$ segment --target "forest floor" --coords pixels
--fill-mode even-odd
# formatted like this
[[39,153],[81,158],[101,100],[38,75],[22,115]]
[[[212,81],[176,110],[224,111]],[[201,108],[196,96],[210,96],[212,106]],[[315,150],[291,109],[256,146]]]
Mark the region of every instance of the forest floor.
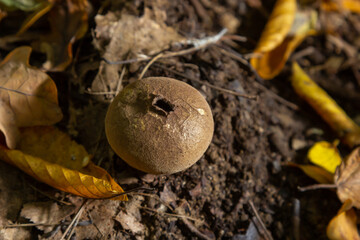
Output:
[[[59,101],[64,117],[57,126],[86,148],[93,157],[92,161],[101,166],[126,190],[138,187],[149,187],[155,190],[130,193],[128,202],[105,200],[90,200],[86,205],[71,239],[272,239],[298,239],[300,231],[300,239],[326,239],[326,226],[341,206],[335,192],[330,190],[299,191],[297,186],[306,186],[316,183],[299,169],[287,166],[286,162],[305,163],[308,149],[316,142],[322,140],[333,141],[337,137],[328,126],[309,105],[296,95],[289,81],[290,65],[286,65],[281,74],[268,82],[256,76],[246,61],[240,61],[227,52],[236,51],[240,57],[252,52],[276,1],[235,1],[171,0],[122,2],[110,1],[104,7],[94,0],[89,18],[89,28],[84,37],[73,45],[74,58],[70,66],[60,72],[48,72],[57,85]],[[155,76],[171,77],[184,81],[198,89],[205,97],[212,109],[215,125],[213,140],[203,157],[194,165],[185,171],[176,174],[159,176],[143,173],[132,168],[114,154],[107,142],[104,130],[104,120],[107,108],[114,96],[112,92],[136,80],[148,62],[144,61],[109,67],[102,57],[115,61],[122,50],[109,50],[108,46],[115,43],[106,38],[108,24],[128,16],[153,19],[160,26],[170,27],[187,39],[199,39],[217,34],[225,27],[235,26],[232,33],[246,38],[246,42],[237,42],[231,46],[222,41],[184,55],[160,59],[146,71],[144,77]],[[39,220],[42,216],[55,225],[3,228],[0,237],[4,239],[60,239],[84,198],[59,191],[35,180],[8,164],[0,161],[0,222],[3,226],[7,224],[44,223]],[[329,93],[350,116],[359,118],[360,100],[359,86],[352,68],[341,65],[347,58],[346,53],[330,42],[324,33],[306,38],[296,51],[312,50],[297,61],[310,71],[314,80]],[[334,14],[329,19],[339,37],[356,49],[360,49],[360,16],[353,14],[346,17]],[[10,16],[0,23],[2,38],[13,33],[18,19]],[[1,59],[16,47],[28,42],[0,43]],[[211,86],[259,97],[255,101],[216,89]],[[36,66],[43,62],[45,56],[35,52],[31,58],[31,64]],[[349,154],[349,149],[340,146],[341,154]],[[177,46],[172,46],[172,51],[182,50]]]

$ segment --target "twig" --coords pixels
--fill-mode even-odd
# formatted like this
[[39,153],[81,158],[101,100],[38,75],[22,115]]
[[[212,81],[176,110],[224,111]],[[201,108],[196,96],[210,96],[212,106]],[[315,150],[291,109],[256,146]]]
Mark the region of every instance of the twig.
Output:
[[[154,198],[160,202],[172,211],[174,211],[174,208],[169,204],[161,199],[158,195],[154,194],[140,193],[136,193],[136,195],[146,196],[152,198]],[[130,195],[134,194],[132,193],[128,194]]]
[[42,194],[50,199],[54,200],[58,202],[69,206],[73,205],[72,203],[60,200],[42,191],[34,186],[30,184],[28,185],[36,191]]
[[262,229],[263,229],[264,237],[267,240],[273,240],[272,236],[271,235],[268,230],[267,230],[265,225],[262,220],[252,201],[253,200],[249,200],[249,204],[256,217],[259,222]]
[[172,213],[160,212],[155,209],[150,208],[139,205],[138,206],[138,207],[149,211],[154,212],[160,215],[164,215],[172,217],[174,217],[182,219],[188,219],[193,221],[196,222],[203,224],[204,222],[204,221],[191,217],[185,215],[177,214]]
[[208,44],[213,44],[217,42],[225,35],[228,30],[225,28],[224,28],[217,34],[213,36],[207,37],[200,39],[190,39],[185,41],[187,45],[188,44],[192,45],[195,47],[201,48],[210,45]]
[[300,110],[299,109],[299,107],[295,104],[283,98],[267,88],[261,84],[257,82],[254,81],[254,84],[260,89],[269,94],[276,100],[280,103],[296,111]]
[[248,40],[247,37],[236,35],[226,35],[222,37],[221,40],[229,40],[227,39],[241,42],[246,42]]
[[300,203],[299,199],[293,199],[293,234],[294,240],[300,240]]
[[134,192],[142,190],[148,191],[152,191],[155,189],[151,188],[141,187],[137,187],[123,192],[121,193],[115,194],[111,196],[102,198],[97,198],[93,200],[100,200],[111,199],[121,196],[128,194],[132,192]]
[[72,229],[75,228],[82,213],[84,211],[85,205],[88,201],[88,199],[84,199],[83,203],[82,204],[78,210],[75,216],[72,220],[71,222],[63,234],[60,240],[64,240],[67,235],[71,229],[71,234],[67,239],[69,239],[71,236],[73,232],[73,230]]
[[118,81],[116,91],[116,96],[120,91],[120,89],[122,85],[122,81],[124,76],[126,72],[126,68],[127,67],[123,66],[120,77]]
[[293,54],[291,58],[291,61],[297,61],[299,59],[312,54],[314,53],[315,49],[313,46],[310,46],[306,48],[297,52],[298,53]]
[[[218,46],[215,47],[219,47],[221,52],[226,55],[238,61],[248,67],[252,72],[255,76],[258,81],[260,81],[261,78],[256,72],[249,62],[238,53],[233,51],[233,50],[225,48],[222,48]],[[254,84],[260,89],[268,93],[279,102],[292,109],[297,111],[298,109],[299,111],[299,107],[293,103],[290,102],[273,92],[261,84],[255,81],[254,80]]]
[[212,238],[206,235],[200,231],[190,222],[186,219],[183,218],[181,219],[183,222],[189,229],[191,231],[197,235],[199,237],[206,240],[212,240],[215,238]]
[[4,226],[4,228],[15,228],[26,227],[47,226],[55,226],[59,224],[57,223],[52,224],[40,223],[27,223],[23,224],[9,224]]
[[163,53],[161,53],[157,55],[150,61],[148,63],[143,70],[138,78],[138,80],[141,80],[150,66],[157,60],[163,56]]
[[[103,239],[104,235],[100,230],[96,224],[95,223],[93,224],[94,226],[100,234],[101,235],[101,239]],[[88,215],[91,221],[94,222],[92,217],[90,213],[88,213]]]
[[302,192],[311,190],[326,189],[332,189],[337,188],[337,185],[333,184],[316,184],[312,185],[304,187],[298,187],[298,190]]
[[257,96],[244,94],[240,93],[234,91],[219,87],[213,85],[207,82],[201,81],[197,79],[190,77],[175,70],[170,69],[159,64],[153,64],[156,65],[158,67],[182,77],[209,87],[223,92],[241,97],[247,98],[253,100],[257,100]]
[[[197,39],[189,40],[185,41],[186,44],[190,44],[194,46],[195,47],[174,52],[168,51],[163,53],[163,55],[159,58],[168,58],[172,57],[185,55],[199,50],[204,48],[212,44],[214,44],[221,39],[225,33],[226,33],[227,29],[224,29],[214,36],[208,37],[201,39]],[[144,61],[149,60],[153,57],[147,56],[142,56],[144,57],[134,59],[115,61],[110,61],[104,58],[101,58],[108,64],[114,65],[121,64],[127,64]]]
[[106,95],[111,94],[116,95],[117,93],[117,91],[107,91],[101,92],[103,91],[93,92],[89,90],[85,90],[84,92],[91,95]]

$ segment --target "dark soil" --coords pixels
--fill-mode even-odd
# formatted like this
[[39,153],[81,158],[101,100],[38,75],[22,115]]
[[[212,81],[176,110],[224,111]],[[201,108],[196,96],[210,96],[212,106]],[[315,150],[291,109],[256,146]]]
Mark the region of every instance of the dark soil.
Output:
[[[95,28],[94,15],[101,4],[94,2],[88,34],[74,45],[75,58],[71,66],[64,72],[49,73],[58,85],[60,106],[65,116],[57,126],[70,135],[93,155],[93,161],[107,170],[126,191],[136,187],[149,187],[155,190],[129,194],[129,202],[102,200],[90,201],[87,205],[72,239],[266,239],[260,220],[274,239],[296,239],[298,229],[295,219],[300,219],[300,239],[326,239],[326,226],[341,206],[335,192],[328,190],[319,190],[301,193],[296,188],[316,183],[298,169],[286,166],[286,162],[305,163],[307,150],[318,140],[332,141],[336,137],[331,130],[313,110],[295,94],[288,80],[290,66],[286,66],[282,74],[269,82],[257,78],[249,67],[222,53],[219,49],[230,47],[221,43],[190,54],[160,61],[149,68],[144,77],[155,76],[171,77],[184,81],[198,89],[206,98],[211,107],[215,123],[215,130],[212,142],[203,157],[188,170],[176,174],[157,176],[143,173],[130,167],[113,153],[106,140],[103,120],[112,95],[100,96],[86,93],[91,87],[101,61],[100,54],[92,45],[93,38],[90,30]],[[235,33],[250,39],[245,43],[240,43],[233,49],[240,53],[251,53],[275,1],[265,1],[257,8],[251,6],[252,1],[214,1],[212,7],[204,7],[207,15],[202,15],[196,7],[196,3],[209,1],[178,1],[166,3],[167,23],[188,38],[197,38],[214,35],[222,29],[219,12],[214,9],[220,6],[240,20],[240,24]],[[58,191],[32,179],[10,165],[0,162],[0,217],[14,223],[29,223],[29,219],[19,216],[24,203],[50,201],[63,205],[53,199],[60,199],[80,206],[82,198]],[[314,79],[327,90],[352,117],[358,117],[360,106],[359,89],[351,67],[332,71],[326,69],[313,72]],[[299,61],[305,67],[324,65],[327,59],[335,56],[345,58],[344,53],[335,48],[320,34],[305,41],[297,51],[313,46],[316,50]],[[158,3],[136,1],[120,4],[110,3],[104,11],[114,11],[121,6],[137,16],[142,16],[145,6],[150,8]],[[12,239],[44,239],[44,233],[35,227],[7,229]],[[358,40],[359,32],[351,21],[345,19],[339,35],[352,45]],[[218,91],[188,79],[195,78],[219,87],[259,97],[257,101]],[[134,64],[126,74],[122,83],[123,87],[138,77],[147,62]],[[73,218],[74,213],[64,219],[62,228],[52,237],[60,238],[68,222]],[[1,56],[5,56],[11,49],[2,47]],[[44,56],[39,55],[39,60],[31,59],[35,64],[42,61]],[[185,78],[175,74],[171,69],[190,77]],[[352,16],[355,22],[359,24],[359,16]],[[300,205],[300,216],[294,210]],[[349,149],[342,148],[342,154],[348,153]],[[259,215],[255,214],[252,204]],[[0,221],[4,225],[8,223]]]

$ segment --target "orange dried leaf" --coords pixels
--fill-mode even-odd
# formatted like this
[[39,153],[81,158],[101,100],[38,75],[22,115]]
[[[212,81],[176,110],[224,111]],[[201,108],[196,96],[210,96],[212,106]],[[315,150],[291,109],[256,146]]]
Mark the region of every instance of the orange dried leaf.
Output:
[[304,173],[318,182],[324,184],[329,184],[333,183],[333,178],[335,177],[331,173],[320,167],[311,165],[304,165],[292,163],[288,163],[288,166],[296,167],[301,169]]
[[[317,20],[317,13],[312,10],[296,10],[296,2],[294,7],[292,7],[287,11],[283,9],[277,12],[274,19],[278,19],[282,16],[282,20],[288,22],[283,23],[279,21],[272,21],[271,16],[266,27],[254,52],[261,57],[255,57],[251,59],[251,64],[261,77],[265,79],[270,79],[278,75],[283,68],[287,60],[291,54],[304,39],[308,36],[316,33],[315,28]],[[287,1],[284,6],[292,4],[292,1]],[[286,28],[287,32],[282,28],[281,31],[276,29],[281,27]],[[273,27],[274,31],[270,31]]]
[[321,8],[326,11],[341,11],[346,10],[357,13],[360,13],[360,1],[358,0],[323,0],[321,3]]
[[291,39],[286,38],[291,28],[295,18],[296,10],[296,0],[278,0],[275,5],[272,13],[262,33],[254,53],[255,57],[251,59],[250,63],[261,77],[265,79],[270,79],[277,75],[281,70],[291,52],[286,49],[291,48],[295,48],[302,39],[303,38]]
[[72,44],[77,40],[84,36],[87,30],[88,26],[87,22],[88,18],[87,10],[88,6],[88,2],[85,0],[68,0],[66,6],[62,4],[56,4],[51,10],[48,15],[48,19],[50,23],[51,30],[51,34],[43,38],[41,42],[36,47],[47,55],[47,62],[43,66],[45,69],[53,71],[63,71],[72,61],[73,56],[72,53]]
[[360,146],[352,152],[346,160],[340,166],[335,173],[335,177],[334,181],[337,186],[337,194],[340,200],[344,202],[348,199],[352,200],[352,205],[360,209]]
[[357,228],[357,218],[355,210],[352,207],[351,201],[347,201],[346,200],[336,216],[332,219],[328,225],[327,230],[327,235],[330,240],[360,240],[360,237]]
[[[117,184],[105,170],[93,164],[90,160],[91,156],[86,151],[84,147],[71,140],[69,136],[53,127],[30,127],[21,129],[21,140],[19,143],[19,148],[15,150],[11,150],[0,144],[0,158],[5,161],[15,166],[36,179],[60,190],[84,197],[91,198],[107,198],[124,192],[122,188]],[[114,198],[114,199],[127,201],[127,197],[125,195]]]
[[293,65],[293,71],[292,75],[291,80],[293,87],[297,94],[310,104],[315,110],[330,126],[338,135],[344,143],[351,147],[355,146],[360,144],[360,127],[349,117],[347,115],[328,94],[315,83],[301,68],[298,64],[294,62]]
[[295,18],[296,8],[296,0],[278,0],[276,3],[267,23],[262,33],[259,41],[255,51],[260,53],[265,52],[271,51],[276,47],[284,40],[291,28]]
[[0,129],[5,137],[8,148],[15,148],[19,137],[19,127],[42,125],[51,125],[61,120],[62,114],[58,105],[56,85],[48,75],[41,71],[29,65],[29,59],[31,51],[31,47],[19,47],[11,52],[0,64]]
[[39,5],[33,13],[25,20],[17,34],[19,35],[23,33],[30,27],[41,17],[50,11],[50,10],[53,6],[53,2],[45,1],[39,4]]

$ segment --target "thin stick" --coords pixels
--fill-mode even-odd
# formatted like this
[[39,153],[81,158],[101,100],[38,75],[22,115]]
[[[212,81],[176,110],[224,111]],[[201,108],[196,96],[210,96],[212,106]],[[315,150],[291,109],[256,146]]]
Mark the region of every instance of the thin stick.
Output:
[[26,227],[47,226],[55,226],[60,224],[58,223],[54,224],[38,223],[28,223],[24,224],[10,224],[3,226],[6,228],[13,228]]
[[191,217],[185,215],[177,214],[172,213],[160,212],[154,209],[146,207],[139,205],[138,206],[138,207],[149,211],[154,212],[160,215],[164,215],[172,217],[176,217],[182,219],[182,218],[191,220],[195,222],[202,223],[203,225],[204,221]]
[[[94,223],[93,224],[94,226],[101,235],[101,239],[103,239],[104,235],[100,230],[96,224]],[[94,222],[93,219],[90,213],[88,213],[88,215],[91,221]]]
[[[64,240],[67,235],[72,228],[77,226],[76,225],[74,225],[78,223],[78,219],[79,219],[84,209],[85,204],[88,202],[88,199],[84,199],[83,203],[82,204],[78,210],[75,216],[72,220],[71,222],[63,234],[60,240]],[[71,232],[73,232],[72,230]]]
[[253,211],[256,217],[260,224],[260,225],[264,232],[264,238],[267,240],[273,240],[272,236],[271,235],[268,230],[267,230],[265,225],[260,217],[260,216],[254,205],[255,204],[251,201],[253,200],[249,200],[249,204]]
[[315,49],[313,46],[309,46],[311,47],[308,47],[292,55],[294,56],[291,57],[291,61],[297,61],[299,59],[312,54],[314,53]]
[[333,184],[316,184],[312,185],[304,187],[298,187],[298,190],[302,192],[311,190],[326,189],[332,189],[337,188],[337,185]]
[[181,219],[183,222],[189,229],[191,231],[197,235],[199,237],[206,240],[213,240],[214,238],[208,236],[203,233],[199,230],[190,222],[187,219],[183,218]]
[[299,199],[293,199],[293,234],[294,240],[300,240],[300,203]]
[[50,199],[54,200],[58,202],[69,206],[73,205],[72,203],[60,200],[59,200],[56,198],[42,191],[34,186],[30,184],[28,185],[36,191],[42,194]]
[[72,228],[71,229],[70,233],[69,233],[67,238],[66,239],[66,240],[70,240],[74,232],[77,225],[78,225],[79,221],[80,218],[84,208],[82,207],[79,212],[79,213],[78,217],[75,216],[76,219],[74,223]]
[[112,94],[116,95],[117,93],[117,91],[101,91],[93,92],[88,90],[84,90],[85,93],[92,95],[103,95]]
[[[214,44],[222,38],[227,31],[227,29],[224,29],[214,36],[208,37],[201,39],[197,39],[189,40],[185,41],[186,44],[190,44],[195,46],[194,47],[174,52],[168,51],[164,53],[163,54],[160,58],[168,58],[172,57],[185,55],[199,50],[205,48],[210,45]],[[147,56],[142,56],[144,57],[134,59],[115,61],[110,61],[104,58],[101,58],[108,64],[114,65],[121,64],[127,64],[144,61],[149,60],[153,57]]]
[[138,187],[131,189],[118,194],[113,195],[108,197],[101,198],[97,198],[93,200],[100,200],[111,199],[124,195],[128,194],[132,192],[143,190],[148,191],[152,191],[155,189],[151,188],[141,187]]
[[190,80],[201,84],[217,90],[220,91],[230,94],[245,98],[252,100],[257,100],[258,96],[251,95],[239,93],[234,91],[219,87],[213,85],[207,82],[201,81],[197,79],[190,77],[175,70],[170,69],[159,64],[155,64],[156,66],[165,70],[173,73],[177,75],[185,78]]
[[[159,196],[155,194],[139,193],[135,193],[135,195],[147,196],[148,197],[153,198],[157,200],[163,204],[172,211],[174,211],[174,208],[171,206],[166,202],[162,200]],[[134,193],[129,193],[129,195],[131,195]]]
[[[215,46],[220,48],[219,50],[224,54],[238,61],[246,66],[250,69],[257,79],[261,79],[260,77],[253,68],[249,62],[238,53],[226,48],[225,49],[218,46]],[[293,103],[290,102],[273,92],[261,84],[255,81],[254,80],[254,84],[260,89],[268,93],[273,97],[279,102],[292,109],[297,111],[298,109],[299,111],[299,107]]]
[[141,80],[148,69],[154,62],[163,56],[163,53],[161,53],[157,55],[150,61],[148,63],[143,70],[140,75],[138,79],[139,80]]
[[227,35],[225,36],[224,36],[220,39],[223,40],[228,40],[226,39],[242,42],[246,42],[248,40],[247,37],[236,35]]
[[122,85],[122,81],[124,76],[126,72],[126,68],[127,67],[123,66],[120,77],[118,81],[118,82],[116,90],[116,96],[120,91],[120,89]]

